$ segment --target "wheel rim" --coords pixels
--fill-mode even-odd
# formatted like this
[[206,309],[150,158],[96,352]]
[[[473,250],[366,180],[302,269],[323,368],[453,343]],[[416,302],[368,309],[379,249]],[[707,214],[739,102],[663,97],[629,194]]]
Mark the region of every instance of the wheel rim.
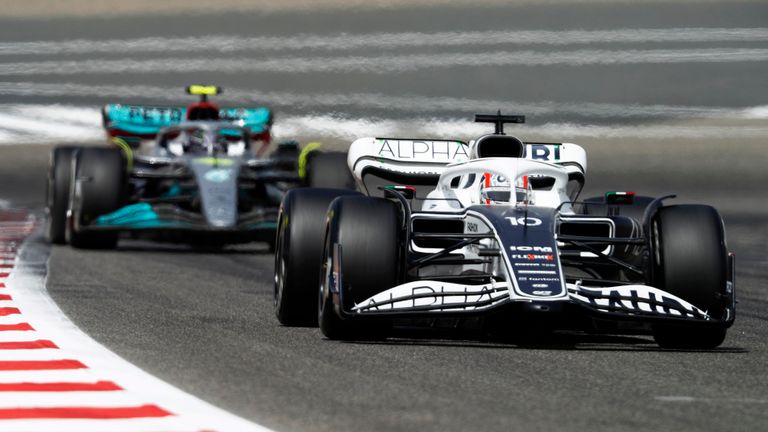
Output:
[[[285,281],[286,269],[285,260],[282,248],[284,231],[281,224],[277,238],[277,243],[275,253],[275,272],[274,281],[275,285],[274,296],[274,305],[277,306],[281,303],[282,299]],[[282,218],[278,219],[282,221]]]
[[332,259],[332,255],[330,252],[329,236],[326,234],[325,246],[323,255],[322,274],[323,276],[320,281],[319,292],[319,310],[321,315],[325,311],[327,297],[330,297],[330,288],[329,283],[332,276],[332,270],[333,266]]
[[660,252],[661,246],[660,235],[658,225],[658,221],[654,221],[653,226],[653,232],[654,252],[654,256],[655,262],[657,266],[661,266],[661,250]]
[[275,276],[275,297],[274,304],[276,305],[280,304],[282,300],[284,283],[285,273],[285,261],[281,257],[278,261],[278,270]]

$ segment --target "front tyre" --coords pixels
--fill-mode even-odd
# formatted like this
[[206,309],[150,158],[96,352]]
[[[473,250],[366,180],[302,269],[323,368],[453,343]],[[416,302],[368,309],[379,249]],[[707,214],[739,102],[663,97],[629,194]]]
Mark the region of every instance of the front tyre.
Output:
[[66,215],[69,205],[73,164],[76,153],[79,148],[74,146],[60,146],[53,149],[50,160],[48,174],[46,194],[47,220],[47,226],[46,230],[48,241],[54,244],[66,244]]
[[322,276],[318,306],[319,326],[326,338],[343,340],[376,338],[382,336],[388,325],[385,321],[359,321],[342,318],[342,312],[349,313],[354,305],[359,304],[376,294],[393,287],[399,283],[402,243],[400,213],[395,203],[385,199],[360,196],[349,196],[336,199],[329,208],[324,250]]
[[70,207],[72,212],[71,219],[67,225],[67,239],[73,247],[106,249],[116,247],[119,233],[115,231],[105,231],[89,230],[85,227],[94,224],[98,216],[110,213],[120,208],[123,202],[127,183],[127,168],[123,153],[120,149],[112,148],[83,148],[77,154],[74,166],[74,176],[71,181]]
[[[727,281],[727,252],[724,229],[721,217],[713,207],[702,205],[677,205],[660,208],[652,220],[651,236],[652,240],[653,285],[687,301],[702,310],[715,319],[722,319],[725,309],[725,293]],[[681,349],[712,349],[722,344],[726,335],[726,328],[722,327],[676,326],[665,325],[654,327],[654,338],[661,347]]]
[[288,326],[317,326],[316,304],[318,281],[321,265],[326,214],[329,204],[337,197],[355,192],[346,190],[301,188],[291,190],[285,195],[280,208],[275,244],[275,271],[274,306],[276,317],[281,324]]

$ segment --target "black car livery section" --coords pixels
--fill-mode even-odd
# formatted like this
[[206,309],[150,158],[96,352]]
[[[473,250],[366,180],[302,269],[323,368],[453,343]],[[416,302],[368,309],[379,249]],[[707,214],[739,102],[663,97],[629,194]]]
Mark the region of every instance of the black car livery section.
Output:
[[494,230],[501,244],[501,248],[509,261],[510,267],[514,273],[514,288],[520,295],[535,297],[563,297],[566,291],[562,281],[559,259],[554,233],[555,219],[554,209],[546,208],[528,207],[522,209],[499,206],[473,206],[468,209],[469,212],[481,215]]

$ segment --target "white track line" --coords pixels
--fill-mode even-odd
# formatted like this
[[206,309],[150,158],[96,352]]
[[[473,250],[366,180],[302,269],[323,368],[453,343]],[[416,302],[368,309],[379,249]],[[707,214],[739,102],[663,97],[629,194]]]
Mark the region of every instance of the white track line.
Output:
[[[14,342],[46,339],[38,332],[33,330],[31,331],[0,331],[0,343],[5,342]],[[11,302],[0,302],[0,307],[7,307],[11,306],[18,307],[18,304],[8,304]],[[15,350],[0,350],[0,355],[2,355],[4,351],[17,351]],[[36,349],[38,351],[43,351],[44,349]],[[5,293],[1,289],[0,294]],[[55,349],[46,349],[44,350],[55,350]],[[34,349],[29,351],[35,351]]]
[[[444,117],[414,117],[406,119],[348,118],[331,115],[305,115],[301,116],[281,116],[272,129],[276,139],[311,138],[350,141],[362,136],[415,136],[441,138],[465,138],[481,135],[487,131],[487,127],[468,120],[469,116],[460,118]],[[0,136],[0,144],[82,142],[104,141],[99,108],[72,107],[72,111],[80,114],[71,125],[60,113],[69,110],[65,105],[0,105],[0,132],[7,132],[7,137]],[[517,134],[541,136],[556,140],[566,140],[595,137],[606,138],[757,138],[768,136],[768,125],[761,123],[727,126],[704,124],[700,126],[662,123],[637,125],[596,125],[553,122],[537,125],[529,124],[514,128]],[[706,118],[746,120],[768,118],[768,107],[757,107],[740,109],[663,106],[626,106],[606,104],[584,104],[584,114],[608,115],[613,107],[615,115],[629,117],[632,110],[666,119]],[[513,102],[484,103],[475,100],[477,113],[490,107],[521,106]],[[545,102],[539,105],[527,106],[522,112],[557,110],[557,104]],[[421,106],[442,106],[442,98],[423,98]],[[390,98],[391,102],[402,103],[404,107],[413,106],[405,103],[419,98]],[[579,108],[563,104],[563,112],[575,114]]]
[[73,370],[27,371],[2,371],[0,374],[0,383],[34,382],[39,383],[70,382],[95,382],[109,379],[105,376],[101,376],[88,369],[75,369]]
[[[548,101],[529,102],[511,99],[481,99],[446,97],[412,96],[397,96],[375,93],[301,93],[280,91],[266,92],[243,88],[227,88],[224,94],[217,97],[220,102],[234,104],[274,105],[279,104],[295,107],[322,109],[337,109],[344,106],[353,109],[364,108],[412,113],[431,114],[441,111],[454,111],[479,112],[493,108],[511,107],[532,117],[550,114],[577,115],[600,118],[634,118],[654,116],[668,118],[712,117],[721,118],[768,118],[768,106],[743,109],[711,106],[651,105]],[[142,98],[159,103],[164,102],[178,104],[183,100],[179,87],[108,85],[92,85],[68,83],[0,82],[0,95],[18,96],[89,97],[114,98],[116,102],[129,95],[133,98]],[[64,119],[75,124],[92,125],[101,121],[99,111],[94,108],[65,105],[31,105],[17,104],[0,106],[0,112],[55,122]]]
[[[389,120],[343,119],[330,116],[302,116],[300,117],[283,117],[274,127],[275,135],[285,137],[329,137],[350,141],[361,136],[400,136],[446,138],[469,138],[484,135],[488,130],[487,126],[462,119],[453,120],[421,118],[405,120]],[[690,126],[657,124],[637,126],[615,125],[580,125],[565,123],[548,123],[538,126],[521,126],[507,132],[522,136],[542,136],[557,140],[564,140],[593,137],[622,139],[635,138],[758,138],[768,136],[768,125],[740,126]]]
[[414,54],[374,56],[348,56],[330,57],[326,56],[263,58],[202,58],[146,59],[126,58],[118,60],[107,59],[67,60],[4,63],[0,64],[0,75],[65,75],[108,74],[112,75],[150,73],[232,72],[295,74],[300,73],[358,73],[381,74],[413,72],[426,69],[440,69],[457,67],[522,66],[544,66],[563,65],[567,66],[656,64],[756,62],[768,61],[768,49],[758,48],[702,48],[695,49],[615,50],[575,50],[551,52],[525,51],[495,51],[463,53]]
[[721,404],[724,403],[747,404],[768,404],[768,399],[742,398],[729,398],[725,397],[721,398],[712,398],[688,396],[657,396],[653,398],[658,401],[667,402],[690,403],[697,402]]
[[701,43],[724,42],[755,42],[768,40],[768,28],[699,28],[635,29],[628,28],[611,30],[576,30],[554,31],[543,30],[511,31],[369,33],[365,34],[339,34],[335,35],[303,34],[286,37],[267,36],[259,37],[244,37],[215,35],[175,38],[156,37],[101,40],[78,39],[61,41],[0,42],[0,55],[110,54],[186,52],[195,52],[215,50],[220,52],[259,51],[276,51],[281,52],[306,49],[329,51],[337,51],[357,49],[386,49],[424,47],[484,46],[505,45],[549,45],[558,46],[580,44],[626,43]]
[[[145,404],[146,400],[136,396],[130,392],[122,391],[91,391],[47,392],[37,391],[39,392],[0,392],[0,406],[5,408],[14,407],[64,407],[71,406],[104,407],[136,406]],[[2,426],[2,420],[0,420],[0,429]]]
[[151,432],[159,431],[166,432],[208,432],[190,425],[171,419],[163,419],[164,424],[162,429],[158,429],[158,419],[136,419],[114,420],[78,420],[57,419],[53,420],[19,420],[3,421],[4,430],[16,432],[45,432],[49,431],[64,432]]
[[[0,350],[0,361],[9,361],[32,360],[51,360],[62,359],[62,354],[56,349],[35,349],[33,350]],[[6,374],[9,371],[1,371],[0,375]]]

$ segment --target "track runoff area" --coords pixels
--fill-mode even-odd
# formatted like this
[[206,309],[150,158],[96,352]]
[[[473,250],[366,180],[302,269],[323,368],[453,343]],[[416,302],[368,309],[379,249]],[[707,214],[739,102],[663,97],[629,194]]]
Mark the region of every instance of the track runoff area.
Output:
[[123,432],[165,431],[184,432],[244,431],[265,432],[269,430],[219,409],[145,373],[100,345],[75,326],[54,303],[45,289],[46,266],[49,248],[43,242],[36,217],[24,211],[0,210],[0,431],[27,432],[92,432],[100,431]]

